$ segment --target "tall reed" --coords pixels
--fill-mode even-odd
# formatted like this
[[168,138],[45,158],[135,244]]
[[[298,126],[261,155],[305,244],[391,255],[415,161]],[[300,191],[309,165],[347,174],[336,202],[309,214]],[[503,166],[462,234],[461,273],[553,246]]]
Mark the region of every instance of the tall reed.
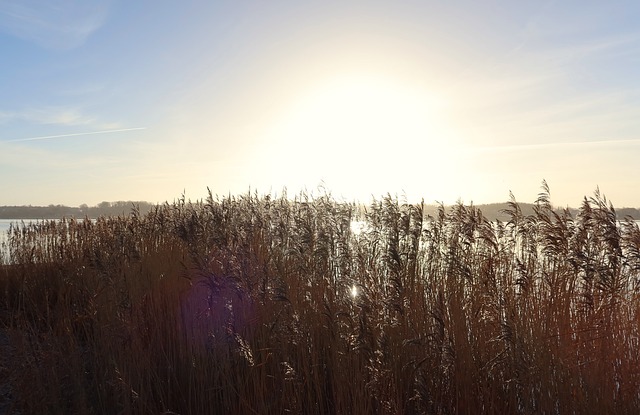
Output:
[[506,211],[508,222],[488,222],[477,207],[460,203],[448,209],[441,205],[434,217],[426,215],[424,204],[409,204],[388,195],[366,207],[337,201],[330,195],[260,196],[256,193],[192,202],[183,197],[143,215],[134,209],[128,216],[98,218],[94,221],[69,219],[20,225],[9,230],[8,253],[0,266],[0,325],[10,341],[0,347],[12,357],[2,367],[11,413],[317,413],[441,414],[452,413],[637,413],[640,408],[640,304],[638,297],[640,269],[640,230],[635,222],[618,218],[615,209],[599,191],[584,199],[577,215],[552,208],[549,187],[544,182],[532,214],[524,215],[513,195]]

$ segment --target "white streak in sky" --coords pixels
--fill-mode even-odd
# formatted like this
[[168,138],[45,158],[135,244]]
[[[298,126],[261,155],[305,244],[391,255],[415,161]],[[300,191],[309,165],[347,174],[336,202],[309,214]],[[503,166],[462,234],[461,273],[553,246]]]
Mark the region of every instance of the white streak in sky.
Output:
[[72,137],[80,136],[101,134],[116,133],[133,131],[140,130],[144,130],[148,127],[137,127],[133,128],[111,130],[106,130],[89,132],[66,134],[60,135],[44,136],[25,138],[15,139],[2,141],[5,143],[14,142],[21,142],[43,140]]
[[20,1],[0,1],[0,31],[37,44],[47,49],[60,50],[69,50],[83,45],[93,33],[103,26],[109,14],[109,1],[93,1],[61,0],[56,2],[45,0],[22,0]]
[[615,145],[636,144],[640,144],[640,139],[620,139],[618,140],[603,140],[591,141],[569,142],[558,142],[535,144],[507,145],[472,147],[470,150],[480,152],[505,151],[531,150],[538,149],[585,146],[606,146]]

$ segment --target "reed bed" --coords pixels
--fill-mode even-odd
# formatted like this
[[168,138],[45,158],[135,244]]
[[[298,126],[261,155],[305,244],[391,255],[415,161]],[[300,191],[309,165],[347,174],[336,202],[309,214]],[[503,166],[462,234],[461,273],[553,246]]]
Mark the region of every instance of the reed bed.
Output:
[[512,196],[506,222],[488,222],[477,207],[460,203],[448,210],[441,206],[435,218],[425,214],[423,204],[408,204],[388,195],[367,207],[336,201],[328,193],[315,198],[303,193],[293,197],[250,194],[190,202],[184,199],[158,206],[149,213],[84,220],[49,221],[11,228],[0,270],[0,326],[8,339],[3,351],[11,358],[0,361],[1,392],[7,413],[180,414],[224,413],[229,414],[505,414],[638,413],[640,409],[640,230],[635,222],[617,217],[615,209],[599,192],[584,200],[576,216],[552,208],[548,187],[544,183],[533,213],[525,216]]

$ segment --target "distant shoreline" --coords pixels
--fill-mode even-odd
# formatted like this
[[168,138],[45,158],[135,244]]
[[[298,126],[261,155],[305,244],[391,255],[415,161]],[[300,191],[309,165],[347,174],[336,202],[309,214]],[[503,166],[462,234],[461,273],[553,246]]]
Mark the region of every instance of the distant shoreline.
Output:
[[28,220],[41,220],[71,218],[83,218],[87,217],[94,218],[102,216],[117,216],[130,214],[135,207],[142,215],[148,212],[156,205],[148,202],[140,201],[119,201],[117,202],[103,202],[95,206],[82,205],[77,207],[73,207],[61,205],[37,206],[0,206],[0,219],[10,220],[12,219],[19,220],[23,219]]

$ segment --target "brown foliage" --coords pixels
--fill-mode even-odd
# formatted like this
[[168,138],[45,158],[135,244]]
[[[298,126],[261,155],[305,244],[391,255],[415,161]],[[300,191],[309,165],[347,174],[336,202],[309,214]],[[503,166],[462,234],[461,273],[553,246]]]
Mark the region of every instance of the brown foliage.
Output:
[[477,207],[460,204],[433,217],[424,215],[424,206],[401,203],[388,195],[363,212],[357,205],[336,202],[328,195],[312,198],[303,193],[294,198],[249,195],[191,203],[182,199],[142,214],[85,221],[67,220],[36,223],[12,228],[8,242],[8,254],[0,268],[0,319],[13,357],[2,360],[12,410],[22,413],[318,413],[443,414],[454,413],[637,413],[640,409],[638,276],[640,271],[640,230],[631,219],[620,223],[613,208],[599,192],[585,200],[577,215],[553,210],[545,183],[531,215],[524,215],[513,197],[508,207],[509,222],[488,222]]

